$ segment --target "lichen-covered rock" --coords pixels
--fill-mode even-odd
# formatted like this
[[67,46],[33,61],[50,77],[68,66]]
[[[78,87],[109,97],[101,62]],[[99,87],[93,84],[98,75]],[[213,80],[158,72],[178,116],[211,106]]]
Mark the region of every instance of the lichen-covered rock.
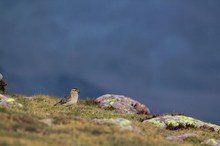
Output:
[[216,139],[208,139],[206,140],[205,140],[201,143],[204,144],[212,146],[220,146],[220,141]]
[[107,109],[112,109],[119,113],[128,114],[146,114],[150,113],[150,110],[144,105],[139,102],[128,97],[122,95],[106,94],[97,98],[95,101],[99,106],[99,107]]
[[15,101],[14,99],[1,94],[0,95],[0,105],[4,105],[18,107],[23,107],[23,105]]
[[117,118],[115,119],[95,119],[93,120],[97,123],[103,124],[101,123],[110,123],[118,125],[120,128],[132,131],[139,132],[140,132],[140,129],[135,126],[133,126],[131,121],[123,118]]
[[0,100],[7,99],[8,97],[4,95],[0,94]]
[[175,136],[167,136],[166,139],[172,141],[181,141],[179,142],[183,141],[185,141],[183,140],[189,137],[196,137],[199,135],[192,133],[186,133],[186,134]]
[[220,132],[220,126],[209,123],[208,123],[195,119],[194,118],[181,115],[174,115],[176,116],[168,115],[164,115],[149,119],[148,119],[142,122],[147,123],[151,123],[159,127],[162,127],[171,130],[175,130],[179,129],[192,127],[197,128],[202,128],[209,129],[216,132]]

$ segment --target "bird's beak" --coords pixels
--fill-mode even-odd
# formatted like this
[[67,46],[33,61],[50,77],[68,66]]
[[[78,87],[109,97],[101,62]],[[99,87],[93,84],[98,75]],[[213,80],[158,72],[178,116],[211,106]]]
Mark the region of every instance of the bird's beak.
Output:
[[78,89],[78,94],[80,94],[80,91]]

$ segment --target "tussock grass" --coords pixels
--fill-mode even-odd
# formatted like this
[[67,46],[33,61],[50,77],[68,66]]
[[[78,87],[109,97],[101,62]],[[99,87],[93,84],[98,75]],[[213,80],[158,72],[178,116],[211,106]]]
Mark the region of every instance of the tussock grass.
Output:
[[[201,139],[212,138],[220,139],[220,135],[216,133],[205,130],[193,129],[171,131],[163,129],[160,129],[150,124],[142,123],[141,120],[148,115],[127,115],[114,113],[114,111],[101,109],[95,105],[92,99],[81,100],[76,106],[71,109],[63,106],[53,106],[59,99],[55,97],[40,95],[36,95],[30,98],[26,98],[21,96],[13,96],[17,102],[19,102],[25,106],[22,108],[0,106],[0,145],[9,146],[52,146],[50,145],[57,146],[63,145],[68,146],[120,146],[143,146],[156,146],[160,145],[169,146],[179,145],[186,146],[200,145]],[[125,118],[131,120],[134,125],[141,129],[142,134],[135,132],[120,129],[117,125],[111,124],[97,124],[92,120],[96,118]],[[165,136],[187,133],[195,133],[199,135],[199,138],[190,138],[181,143],[175,142],[171,142],[165,139]],[[53,124],[49,125],[40,121],[41,119],[53,119]]]

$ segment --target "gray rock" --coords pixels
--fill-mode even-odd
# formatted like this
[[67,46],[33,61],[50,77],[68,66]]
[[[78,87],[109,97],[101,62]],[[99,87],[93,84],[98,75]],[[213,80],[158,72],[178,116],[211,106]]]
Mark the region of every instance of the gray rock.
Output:
[[43,119],[39,121],[49,126],[51,126],[53,124],[54,120],[55,119],[50,118],[44,119]]
[[107,109],[111,109],[119,113],[128,114],[146,114],[150,113],[150,110],[144,105],[139,102],[128,97],[122,95],[106,94],[97,98],[95,101],[99,106],[99,107]]
[[212,146],[220,146],[220,141],[216,139],[208,139],[206,140],[205,140],[201,143],[204,144]]
[[175,136],[170,136],[166,137],[167,140],[174,141],[182,141],[187,138],[190,137],[196,137],[199,135],[192,133],[186,133],[186,134]]
[[3,100],[9,99],[8,98],[8,97],[4,95],[0,94],[0,101]]
[[94,119],[95,122],[101,124],[106,123],[110,123],[114,124],[118,126],[122,129],[123,129],[135,132],[142,133],[140,129],[137,127],[133,125],[131,121],[123,118],[118,118],[114,119],[110,118],[112,119]]

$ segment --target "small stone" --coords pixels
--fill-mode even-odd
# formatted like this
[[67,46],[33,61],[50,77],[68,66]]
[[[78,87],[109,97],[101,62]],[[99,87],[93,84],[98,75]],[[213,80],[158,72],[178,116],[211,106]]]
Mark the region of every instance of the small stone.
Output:
[[0,100],[4,100],[8,98],[7,96],[0,94]]
[[138,127],[134,126],[133,126],[131,121],[123,118],[118,118],[114,119],[110,118],[112,119],[95,119],[93,120],[97,123],[103,124],[104,123],[110,123],[118,125],[121,129],[124,129],[132,131],[141,133],[141,131]]
[[166,139],[172,141],[182,141],[187,138],[190,137],[196,137],[199,135],[192,133],[186,133],[186,134],[175,136],[167,136]]
[[39,121],[41,122],[49,126],[50,126],[54,123],[54,119],[50,118],[46,118],[48,119],[43,119]]
[[204,144],[212,146],[220,146],[220,141],[216,139],[208,139],[206,140],[205,140],[201,143]]

